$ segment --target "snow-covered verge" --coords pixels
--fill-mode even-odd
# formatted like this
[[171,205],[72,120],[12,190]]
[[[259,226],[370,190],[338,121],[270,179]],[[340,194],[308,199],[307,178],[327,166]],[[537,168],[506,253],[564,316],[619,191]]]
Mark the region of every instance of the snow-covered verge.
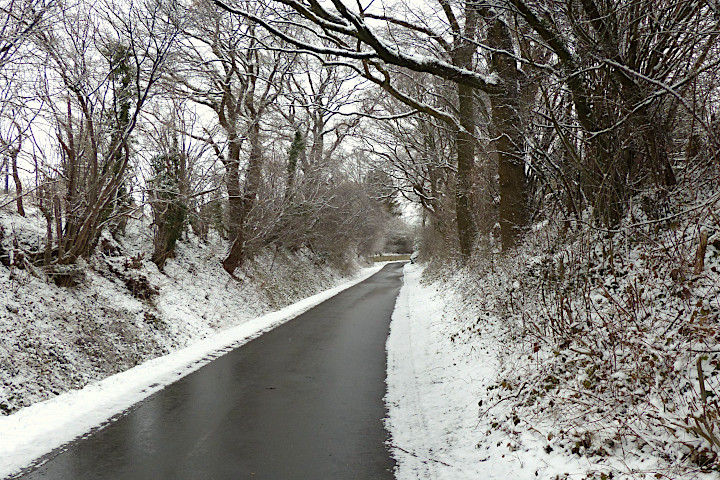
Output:
[[[519,479],[611,478],[720,479],[720,407],[720,225],[714,215],[718,206],[705,203],[692,214],[660,222],[645,218],[638,209],[617,233],[605,232],[577,225],[568,231],[549,222],[536,228],[528,244],[510,257],[490,252],[463,269],[437,265],[425,272],[426,285],[421,284],[419,267],[409,266],[390,329],[388,382],[389,428],[398,465],[398,479],[514,478]],[[703,229],[708,239],[701,271],[696,257]]]
[[388,343],[388,392],[385,399],[389,410],[386,426],[391,435],[390,446],[397,463],[396,480],[460,480],[553,479],[566,473],[574,475],[587,470],[588,462],[582,459],[569,457],[559,452],[546,452],[535,438],[535,432],[526,431],[512,439],[490,421],[479,402],[494,385],[500,369],[498,357],[503,349],[496,336],[478,337],[474,343],[455,343],[452,338],[464,322],[453,313],[463,298],[440,282],[428,283],[422,281],[423,266],[407,265],[402,289],[393,315]]

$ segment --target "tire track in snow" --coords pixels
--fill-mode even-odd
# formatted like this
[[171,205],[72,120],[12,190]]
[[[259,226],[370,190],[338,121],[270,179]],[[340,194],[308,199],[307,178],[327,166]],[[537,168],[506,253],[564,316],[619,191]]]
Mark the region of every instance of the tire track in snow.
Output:
[[407,285],[407,271],[403,280],[404,284],[400,292],[392,318],[391,328],[387,346],[388,354],[388,392],[386,399],[390,412],[387,422],[387,428],[392,434],[391,446],[397,462],[396,476],[399,480],[408,479],[436,479],[436,462],[448,465],[433,458],[432,448],[428,447],[427,451],[418,452],[404,447],[417,443],[417,438],[426,438],[429,431],[428,414],[423,407],[420,379],[427,373],[427,365],[422,361],[426,356],[424,343],[416,343],[420,338],[413,332],[411,290]]

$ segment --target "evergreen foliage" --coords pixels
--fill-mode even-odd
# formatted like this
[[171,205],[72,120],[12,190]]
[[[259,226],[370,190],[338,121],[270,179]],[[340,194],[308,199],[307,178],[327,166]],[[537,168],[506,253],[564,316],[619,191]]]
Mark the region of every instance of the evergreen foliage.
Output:
[[162,270],[166,260],[174,256],[175,247],[182,234],[188,214],[188,207],[186,198],[181,194],[181,154],[175,153],[168,155],[159,155],[151,160],[154,176],[151,181],[153,198],[151,202],[155,227],[154,246],[152,261]]

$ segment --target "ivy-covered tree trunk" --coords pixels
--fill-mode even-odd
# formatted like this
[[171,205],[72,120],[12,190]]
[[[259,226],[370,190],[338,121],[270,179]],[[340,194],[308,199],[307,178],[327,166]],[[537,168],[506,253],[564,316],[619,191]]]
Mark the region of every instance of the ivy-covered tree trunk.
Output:
[[151,161],[155,176],[152,180],[153,198],[151,203],[155,226],[152,261],[162,270],[167,259],[174,257],[176,244],[180,237],[184,228],[188,210],[187,204],[182,194],[183,172],[183,158],[179,153],[160,156]]
[[305,140],[302,134],[298,129],[296,131],[288,153],[288,163],[286,169],[286,184],[284,197],[286,201],[291,200],[295,184],[298,163],[301,153],[303,153],[305,148]]

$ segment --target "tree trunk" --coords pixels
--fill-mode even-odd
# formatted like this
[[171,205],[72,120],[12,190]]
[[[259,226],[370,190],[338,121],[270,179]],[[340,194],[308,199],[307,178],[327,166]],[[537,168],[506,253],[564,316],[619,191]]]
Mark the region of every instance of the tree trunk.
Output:
[[459,114],[461,123],[465,130],[458,130],[456,139],[457,157],[456,213],[456,217],[460,249],[462,257],[466,259],[470,257],[477,232],[472,213],[472,203],[473,178],[475,159],[475,140],[472,135],[475,129],[474,89],[458,83]]
[[260,139],[260,130],[259,119],[256,119],[250,129],[248,136],[250,144],[250,152],[246,176],[245,194],[243,200],[243,205],[245,216],[247,217],[255,205],[260,185],[263,161],[262,151],[262,147]]
[[[472,200],[473,194],[475,166],[475,133],[476,129],[475,92],[474,88],[464,84],[456,83],[458,98],[458,116],[462,128],[457,131],[456,139],[457,161],[456,206],[456,217],[460,250],[463,259],[468,260],[471,255],[477,232],[472,210],[473,204]],[[465,24],[461,35],[459,24],[452,13],[449,2],[440,2],[451,24],[455,34],[453,45],[454,50],[452,56],[454,66],[469,70],[474,70],[474,58],[478,47],[474,42],[479,16],[474,2],[465,1]]]
[[528,191],[524,160],[524,140],[521,128],[520,107],[520,81],[523,75],[517,68],[515,59],[500,52],[513,50],[510,33],[504,22],[500,18],[494,19],[488,33],[488,42],[496,48],[491,57],[492,70],[499,75],[503,86],[502,93],[490,95],[492,112],[491,119],[491,127],[498,164],[500,201],[499,210],[501,237],[503,250],[508,250],[516,245],[528,222]]
[[[247,256],[246,247],[246,241],[244,229],[247,222],[247,218],[250,212],[254,207],[260,183],[263,159],[262,154],[262,146],[260,140],[260,130],[259,119],[255,119],[248,132],[248,137],[251,148],[246,173],[244,193],[240,199],[239,205],[235,205],[233,209],[239,208],[239,213],[235,237],[229,253],[223,264],[224,269],[229,273],[233,273],[235,269],[242,265]],[[239,184],[238,182],[237,194],[240,194]]]
[[3,162],[3,167],[2,172],[4,175],[4,186],[3,191],[5,195],[9,194],[9,175],[10,177],[8,162],[7,156]]
[[13,178],[15,185],[16,195],[16,199],[17,211],[19,215],[24,217],[25,213],[23,205],[22,186],[18,171],[17,162],[17,158],[19,154],[19,148],[13,151],[11,158],[12,172]]
[[243,198],[240,186],[239,169],[240,148],[237,140],[231,142],[227,158],[224,163],[226,172],[225,179],[226,187],[228,194],[228,230],[229,238],[233,241],[228,255],[223,262],[223,267],[228,273],[232,274],[242,261],[242,244],[244,243],[243,232],[244,215],[243,208]]

